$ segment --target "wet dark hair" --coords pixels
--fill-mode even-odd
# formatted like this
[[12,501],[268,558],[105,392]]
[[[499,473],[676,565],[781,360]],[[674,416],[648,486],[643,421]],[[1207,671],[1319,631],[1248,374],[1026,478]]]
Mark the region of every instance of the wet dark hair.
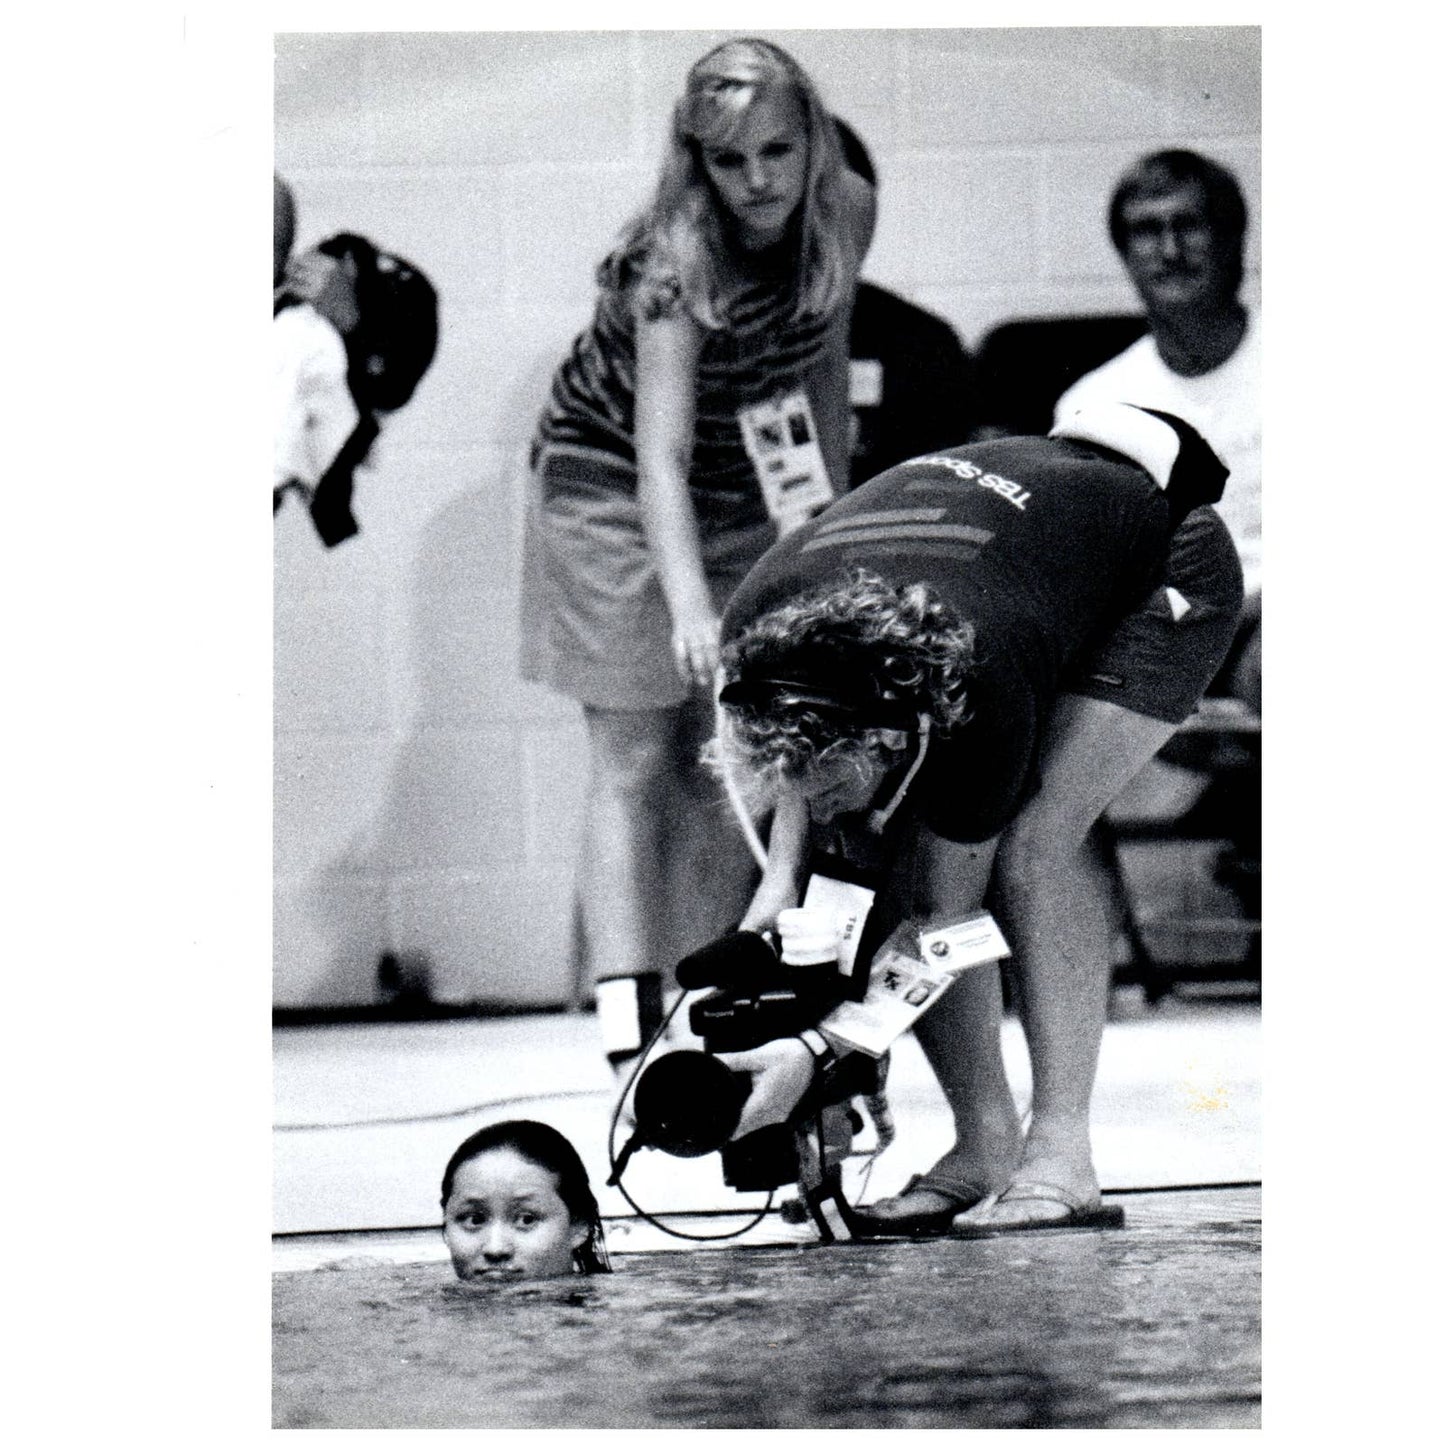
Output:
[[574,1222],[588,1225],[588,1237],[572,1251],[580,1274],[611,1273],[599,1211],[584,1164],[572,1145],[556,1128],[531,1120],[512,1120],[489,1125],[471,1135],[458,1146],[446,1166],[441,1183],[441,1206],[444,1213],[459,1169],[471,1159],[498,1149],[511,1149],[554,1176],[558,1194]]
[[1220,164],[1188,149],[1167,149],[1144,155],[1127,170],[1116,186],[1109,205],[1108,220],[1111,239],[1118,253],[1124,254],[1128,238],[1123,211],[1129,202],[1141,197],[1165,195],[1191,183],[1200,185],[1204,199],[1206,219],[1216,240],[1232,250],[1234,261],[1232,280],[1237,289],[1241,276],[1244,237],[1248,222],[1248,210],[1240,187],[1233,173]]

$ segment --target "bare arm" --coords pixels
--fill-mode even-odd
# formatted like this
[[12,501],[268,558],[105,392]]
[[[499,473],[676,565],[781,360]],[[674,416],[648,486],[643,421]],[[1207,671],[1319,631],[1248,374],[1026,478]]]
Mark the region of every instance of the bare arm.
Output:
[[702,329],[687,315],[677,315],[654,320],[639,320],[637,330],[637,368],[634,439],[638,466],[638,493],[644,527],[672,622],[674,659],[683,678],[700,685],[711,684],[718,662],[719,618],[713,604],[703,568],[697,524],[687,485],[693,442],[697,361],[702,341]]
[[807,804],[799,794],[787,793],[779,802],[774,812],[769,838],[767,860],[759,886],[740,925],[744,930],[757,931],[776,926],[778,915],[784,909],[796,906],[799,900],[802,871],[806,856],[808,821]]
[[[883,909],[886,922],[894,925],[892,933],[877,951],[882,956],[892,947],[907,955],[919,956],[919,932],[949,923],[981,906],[998,840],[975,844],[956,844],[923,832],[915,841],[916,849],[905,870],[907,882],[879,899],[875,906]],[[750,1075],[753,1088],[732,1138],[740,1138],[764,1126],[787,1121],[815,1076],[816,1062],[808,1045],[797,1038],[779,1038],[748,1051],[718,1056],[729,1068]],[[821,1020],[819,1026],[834,1049],[888,1047],[893,1038],[871,1038],[866,1045],[858,1038],[857,1004],[843,1003]],[[876,1027],[865,1018],[864,1034],[876,1035]],[[906,1020],[894,1020],[895,1032],[907,1026]],[[770,846],[769,869],[774,864]]]

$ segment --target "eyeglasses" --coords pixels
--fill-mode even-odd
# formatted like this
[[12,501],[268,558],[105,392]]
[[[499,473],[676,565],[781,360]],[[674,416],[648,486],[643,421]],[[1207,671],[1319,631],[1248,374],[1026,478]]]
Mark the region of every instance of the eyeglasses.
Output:
[[1158,248],[1168,236],[1179,246],[1197,246],[1212,241],[1212,232],[1208,223],[1202,216],[1187,213],[1179,216],[1148,217],[1129,222],[1125,225],[1125,237],[1129,245],[1144,248]]

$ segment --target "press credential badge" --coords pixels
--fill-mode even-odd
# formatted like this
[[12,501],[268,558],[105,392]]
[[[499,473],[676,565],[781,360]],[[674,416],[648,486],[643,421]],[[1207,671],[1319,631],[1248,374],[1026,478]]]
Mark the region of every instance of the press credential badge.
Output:
[[782,534],[788,533],[834,499],[835,494],[817,438],[817,430],[808,397],[801,388],[739,410],[738,418],[744,445],[758,479],[767,510]]
[[1011,950],[992,915],[986,911],[980,910],[933,929],[919,932],[921,952],[940,967],[952,973],[968,967],[1000,960],[1010,955]]
[[874,891],[861,885],[847,882],[815,872],[810,877],[803,901],[804,908],[831,911],[838,929],[838,971],[844,977],[852,977],[863,928],[875,897]]
[[982,910],[919,934],[918,957],[889,942],[873,960],[867,991],[863,1000],[842,1002],[819,1024],[820,1033],[836,1046],[859,1050],[876,1058],[882,1056],[902,1034],[908,1031],[966,968],[992,962],[1008,956],[1011,951],[991,914]]

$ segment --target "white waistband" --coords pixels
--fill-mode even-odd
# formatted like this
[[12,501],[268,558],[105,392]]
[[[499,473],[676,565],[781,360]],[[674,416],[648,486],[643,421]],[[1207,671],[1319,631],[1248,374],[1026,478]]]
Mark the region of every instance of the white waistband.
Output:
[[1181,446],[1178,433],[1167,423],[1134,405],[1118,402],[1095,402],[1082,407],[1049,432],[1050,437],[1086,441],[1107,447],[1133,459],[1150,474],[1161,489],[1167,489]]

